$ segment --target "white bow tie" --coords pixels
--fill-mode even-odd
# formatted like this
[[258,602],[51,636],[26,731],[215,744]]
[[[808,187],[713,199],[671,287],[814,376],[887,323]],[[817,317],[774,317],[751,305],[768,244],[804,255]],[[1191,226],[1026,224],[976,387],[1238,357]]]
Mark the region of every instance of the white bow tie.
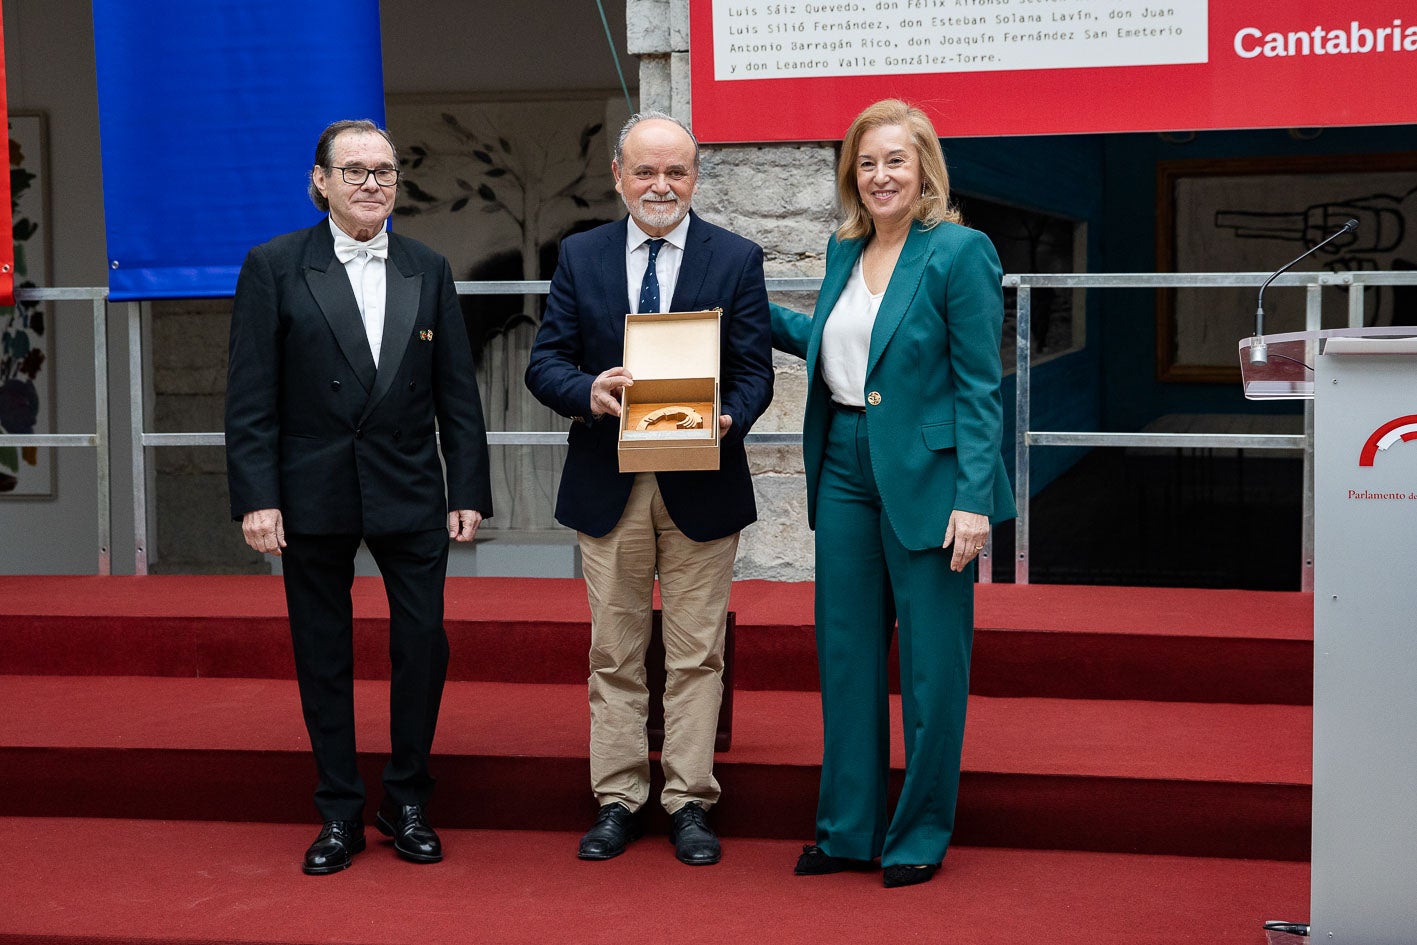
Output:
[[388,253],[388,231],[380,231],[377,235],[365,242],[357,241],[342,232],[334,233],[334,248],[335,256],[341,264],[346,264],[363,252],[382,259],[387,259]]

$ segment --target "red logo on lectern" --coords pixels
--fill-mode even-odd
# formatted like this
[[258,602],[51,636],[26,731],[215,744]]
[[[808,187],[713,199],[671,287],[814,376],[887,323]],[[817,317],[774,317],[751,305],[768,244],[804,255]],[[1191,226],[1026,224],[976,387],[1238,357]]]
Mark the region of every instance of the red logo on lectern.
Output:
[[1417,415],[1409,415],[1394,419],[1382,425],[1370,435],[1361,450],[1359,466],[1373,466],[1376,455],[1379,450],[1385,451],[1397,442],[1417,440]]

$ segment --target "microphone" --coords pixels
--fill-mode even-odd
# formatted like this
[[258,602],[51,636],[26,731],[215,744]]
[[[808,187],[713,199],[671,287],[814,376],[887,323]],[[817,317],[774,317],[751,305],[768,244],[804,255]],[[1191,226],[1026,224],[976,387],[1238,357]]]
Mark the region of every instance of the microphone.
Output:
[[1316,252],[1324,246],[1341,236],[1357,229],[1360,223],[1357,219],[1349,218],[1341,228],[1269,276],[1261,286],[1258,293],[1255,331],[1249,351],[1249,362],[1254,365],[1263,365],[1268,363],[1267,344],[1263,340],[1264,328],[1263,295],[1265,288],[1279,276],[1299,262]]

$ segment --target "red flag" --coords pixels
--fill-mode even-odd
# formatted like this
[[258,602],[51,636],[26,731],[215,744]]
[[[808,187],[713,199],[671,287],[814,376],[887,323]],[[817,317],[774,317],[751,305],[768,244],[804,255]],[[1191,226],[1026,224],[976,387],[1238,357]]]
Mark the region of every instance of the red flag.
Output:
[[11,156],[6,173],[0,175],[0,235],[0,269],[0,306],[13,306],[15,302],[14,291],[14,264],[15,256],[12,225],[12,200],[9,167],[13,160],[13,144],[9,144],[9,126],[5,82],[3,30],[3,17],[0,15],[0,119],[4,120],[7,131],[7,153]]

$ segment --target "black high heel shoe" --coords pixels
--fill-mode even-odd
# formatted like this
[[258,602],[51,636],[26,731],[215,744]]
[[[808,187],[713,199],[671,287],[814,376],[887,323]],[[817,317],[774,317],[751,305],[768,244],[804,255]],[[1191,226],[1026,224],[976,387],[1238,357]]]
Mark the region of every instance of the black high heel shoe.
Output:
[[894,865],[883,868],[883,884],[885,888],[896,888],[924,883],[932,879],[939,868],[939,864],[916,865]]
[[831,856],[814,844],[805,844],[794,869],[794,875],[804,876],[833,874],[845,871],[860,871],[872,869],[872,862]]

